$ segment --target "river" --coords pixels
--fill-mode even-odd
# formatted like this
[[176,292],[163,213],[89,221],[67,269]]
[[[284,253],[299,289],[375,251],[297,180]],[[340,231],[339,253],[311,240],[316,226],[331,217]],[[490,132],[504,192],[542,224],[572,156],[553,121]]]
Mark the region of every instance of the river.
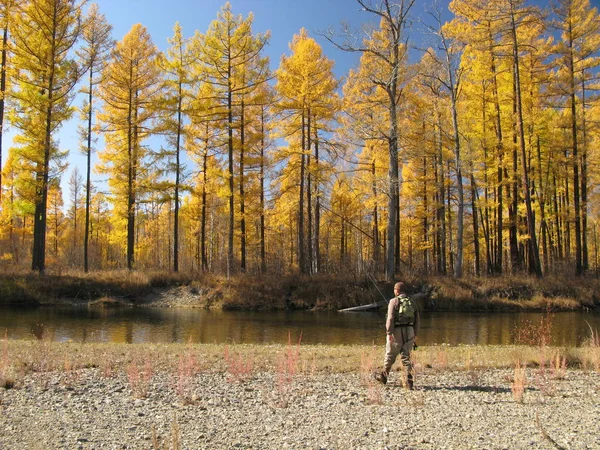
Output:
[[[383,343],[384,329],[384,313],[352,313],[296,311],[274,312],[207,311],[200,309],[176,308],[113,308],[109,309],[78,307],[41,307],[28,309],[0,308],[0,333],[10,339],[45,339],[54,341],[143,343],[147,342],[164,343],[247,343],[260,344],[287,343],[289,339],[307,344],[342,345]],[[549,319],[545,314],[528,312],[514,313],[424,312],[422,316],[422,324],[419,339],[419,345],[462,345],[505,345],[517,343],[519,331],[527,328],[535,330],[543,320]],[[551,314],[551,344],[558,346],[582,346],[590,336],[590,326],[595,330],[600,330],[600,313],[562,312]]]

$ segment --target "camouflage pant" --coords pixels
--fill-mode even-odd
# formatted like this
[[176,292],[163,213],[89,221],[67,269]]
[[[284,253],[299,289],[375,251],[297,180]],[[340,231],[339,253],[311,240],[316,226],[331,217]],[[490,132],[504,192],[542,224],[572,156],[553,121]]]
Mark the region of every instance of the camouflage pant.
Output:
[[412,370],[412,364],[410,358],[410,353],[413,348],[415,339],[413,326],[403,326],[401,327],[395,327],[393,334],[394,336],[394,342],[390,342],[386,335],[386,351],[384,361],[384,369],[386,373],[389,373],[399,353],[401,356],[402,363],[410,374]]

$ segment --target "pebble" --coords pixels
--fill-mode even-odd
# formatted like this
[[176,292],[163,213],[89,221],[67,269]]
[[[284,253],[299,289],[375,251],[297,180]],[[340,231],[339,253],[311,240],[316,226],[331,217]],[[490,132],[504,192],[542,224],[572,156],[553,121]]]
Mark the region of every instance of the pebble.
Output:
[[552,390],[541,389],[532,382],[525,391],[523,402],[516,402],[510,388],[511,370],[488,370],[481,377],[481,386],[473,386],[473,381],[465,371],[437,371],[428,369],[417,375],[416,390],[408,391],[401,387],[399,374],[392,373],[389,385],[364,384],[356,373],[300,375],[283,388],[277,384],[277,376],[272,373],[254,373],[250,381],[237,383],[221,373],[203,372],[190,379],[185,398],[179,397],[170,373],[155,373],[144,399],[133,398],[125,373],[118,373],[114,378],[104,378],[98,369],[82,369],[72,386],[77,395],[65,396],[64,374],[54,373],[47,389],[40,389],[41,378],[27,375],[17,389],[1,390],[0,445],[1,450],[20,450],[24,448],[59,449],[63,448],[148,449],[157,438],[167,449],[176,432],[182,449],[214,449],[233,448],[278,450],[284,448],[329,449],[479,449],[504,448],[552,449],[553,445],[546,436],[550,436],[559,447],[577,449],[600,448],[600,373],[571,370],[565,380],[545,380],[552,385]]

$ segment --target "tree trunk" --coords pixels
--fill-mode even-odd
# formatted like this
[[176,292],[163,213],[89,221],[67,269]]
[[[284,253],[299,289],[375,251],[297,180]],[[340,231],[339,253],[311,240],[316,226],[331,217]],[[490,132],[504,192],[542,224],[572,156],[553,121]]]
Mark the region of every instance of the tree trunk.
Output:
[[[315,208],[314,231],[315,229],[314,238],[314,243],[315,267],[316,274],[321,271],[320,239],[320,198],[320,170],[319,166],[320,162],[319,157],[319,142],[318,127],[315,126],[315,138],[314,142],[315,152],[315,184],[314,188],[316,196],[315,201]],[[314,124],[316,125],[316,119]]]
[[518,129],[517,131],[518,124],[517,111],[518,113],[517,100],[517,85],[516,75],[513,78],[513,109],[512,140],[513,144],[512,159],[511,187],[508,191],[509,195],[509,241],[512,273],[514,274],[523,271],[521,255],[519,251],[518,226],[519,221],[518,212],[519,199],[518,190]]
[[581,214],[582,228],[581,232],[582,236],[582,266],[584,272],[589,271],[589,258],[587,234],[588,226],[588,186],[587,163],[587,157],[588,143],[587,134],[586,111],[586,98],[585,71],[582,75],[582,130],[583,134],[581,162]]
[[[203,157],[203,165],[202,169],[203,175],[203,180],[201,197],[202,201],[201,214],[201,230],[200,234],[201,244],[201,263],[202,271],[204,272],[208,271],[208,265],[206,243],[206,224],[207,220],[206,213],[207,191],[206,187],[207,183],[207,172],[208,160],[209,142],[207,137],[205,141],[205,147]],[[208,136],[209,128],[209,123],[206,121],[206,136]]]
[[312,119],[310,106],[307,111],[307,127],[306,138],[307,142],[306,151],[307,151],[306,158],[307,184],[306,188],[307,204],[307,271],[309,274],[313,273],[313,233],[312,210],[312,181],[311,156],[312,136],[311,132],[312,126]]
[[496,228],[496,236],[495,240],[496,244],[494,263],[494,273],[501,274],[503,271],[503,220],[504,222],[503,214],[504,206],[503,202],[504,196],[503,189],[504,179],[503,181],[504,161],[504,148],[501,118],[501,112],[498,89],[498,84],[493,43],[494,41],[491,30],[491,26],[488,22],[488,29],[490,45],[489,50],[491,58],[491,64],[493,100],[495,109],[495,129],[496,133],[497,169],[497,189]]
[[511,27],[513,43],[514,66],[517,104],[517,119],[522,167],[522,187],[526,205],[527,215],[527,224],[529,235],[528,244],[530,263],[530,273],[534,274],[538,277],[542,277],[539,255],[538,244],[536,235],[535,222],[532,205],[528,170],[525,145],[520,82],[518,45],[517,40],[515,18],[515,13],[513,9],[513,4],[511,3]]
[[298,260],[300,272],[302,274],[306,273],[305,240],[304,237],[304,199],[305,177],[305,150],[306,140],[305,117],[305,113],[303,109],[302,114],[302,119],[301,123],[302,127],[301,144],[301,153],[300,180],[298,222]]
[[47,86],[48,104],[46,109],[45,124],[45,132],[43,144],[44,153],[42,165],[38,165],[38,171],[36,177],[36,200],[35,205],[34,228],[32,260],[32,270],[42,273],[45,271],[46,226],[47,222],[47,203],[49,183],[49,173],[51,146],[52,120],[53,112],[52,108],[54,100],[53,96],[54,82],[54,64],[51,65]]
[[86,194],[85,217],[84,244],[84,273],[88,273],[89,269],[89,246],[90,224],[91,183],[91,140],[92,128],[93,106],[93,64],[90,65],[88,104],[89,109],[88,114],[88,122],[86,150]]
[[176,145],[176,162],[175,185],[174,202],[175,200],[174,211],[173,238],[173,268],[174,272],[179,272],[179,212],[180,206],[179,201],[180,179],[181,166],[180,157],[180,145],[182,130],[182,83],[179,81],[178,90],[177,126]]
[[2,49],[1,53],[0,82],[0,207],[2,204],[2,153],[3,145],[2,147],[4,124],[5,101],[6,95],[6,76],[8,33],[8,25],[6,25],[3,30]]
[[537,139],[537,155],[539,168],[538,169],[538,188],[539,196],[540,218],[542,236],[541,236],[543,256],[543,272],[547,274],[549,267],[547,235],[546,213],[545,208],[546,198],[542,165],[541,146],[540,137],[538,134]]
[[260,244],[261,266],[261,273],[266,273],[267,269],[266,262],[265,237],[265,107],[261,106],[261,132],[260,155],[260,230]]
[[390,101],[390,135],[388,139],[389,162],[388,177],[388,216],[387,233],[386,262],[385,273],[387,281],[393,281],[395,274],[395,258],[398,208],[399,200],[399,175],[398,152],[398,131],[396,95],[397,95],[397,81],[398,73],[394,72],[392,79],[390,90],[388,94]]
[[478,278],[480,275],[480,252],[479,233],[477,213],[476,196],[477,198],[476,190],[475,179],[473,174],[471,170],[471,205],[472,213],[473,235],[474,246],[475,266],[475,273]]
[[424,245],[423,254],[423,264],[424,274],[427,275],[429,271],[429,260],[428,237],[428,229],[429,225],[428,220],[428,210],[429,206],[428,203],[427,180],[427,159],[425,155],[423,158],[423,207],[424,211],[423,220],[423,241]]
[[240,230],[241,234],[240,239],[241,268],[241,272],[246,272],[246,232],[245,209],[245,188],[244,184],[245,148],[245,107],[243,95],[241,100],[240,135],[240,151],[239,174],[239,184],[240,206]]
[[229,277],[233,268],[232,267],[234,256],[234,229],[235,223],[234,200],[234,172],[233,149],[233,116],[232,93],[232,87],[231,82],[232,74],[231,61],[228,61],[228,95],[227,99],[228,121],[228,174],[229,178],[228,182],[229,192],[229,217],[228,240],[227,267],[227,277]]
[[[457,230],[456,251],[456,259],[454,269],[454,277],[458,278],[462,277],[463,267],[464,214],[464,192],[462,176],[462,167],[460,141],[458,123],[457,100],[453,81],[451,81],[452,117],[454,140],[454,147],[456,171],[456,178],[458,194]],[[452,80],[451,73],[450,80]]]

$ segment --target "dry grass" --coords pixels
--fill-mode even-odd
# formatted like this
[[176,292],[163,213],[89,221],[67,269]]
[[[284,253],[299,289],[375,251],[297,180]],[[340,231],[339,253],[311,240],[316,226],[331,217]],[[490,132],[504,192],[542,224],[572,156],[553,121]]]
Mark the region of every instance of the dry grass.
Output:
[[519,403],[524,403],[524,394],[527,384],[526,369],[526,365],[521,365],[521,362],[517,360],[515,366],[513,380],[511,384],[511,391],[515,400]]
[[[75,376],[80,368],[96,367],[102,376],[109,377],[119,373],[127,374],[134,395],[143,396],[153,373],[162,372],[176,374],[182,399],[190,398],[186,380],[201,371],[227,373],[233,378],[245,378],[256,372],[270,372],[275,374],[279,384],[285,388],[302,370],[305,374],[332,373],[359,373],[364,384],[383,358],[384,348],[365,345],[336,346],[306,345],[290,341],[287,345],[236,345],[234,349],[223,344],[150,344],[90,343],[83,344],[42,340],[11,340],[4,338],[0,344],[0,381],[6,387],[18,385],[26,374],[34,374],[42,383],[49,372],[60,371]],[[560,379],[569,368],[600,371],[600,344],[595,330],[587,345],[579,348],[561,348],[517,345],[509,346],[421,346],[412,353],[416,361],[415,368],[427,368],[435,370],[464,370],[472,372],[493,368],[512,368],[517,360],[524,366],[547,370],[553,379]]]
[[488,277],[455,279],[451,277],[437,277],[428,279],[427,283],[437,287],[435,301],[437,309],[452,310],[535,310],[540,311],[549,310],[573,310],[583,308],[593,308],[596,300],[595,295],[600,289],[600,281],[594,278],[583,279],[574,277],[562,276],[555,276],[539,279],[523,275],[505,275],[501,277]]
[[241,383],[249,380],[252,376],[254,369],[254,357],[248,352],[244,351],[244,347],[242,346],[236,350],[231,350],[228,344],[224,346],[224,360],[227,366],[227,371],[229,375],[229,380]]
[[174,415],[173,420],[171,424],[171,434],[170,439],[161,437],[158,433],[154,424],[151,429],[151,435],[153,450],[179,450],[182,448],[181,439],[181,432],[180,427],[178,423],[176,415]]
[[153,374],[152,360],[148,357],[144,363],[134,360],[126,367],[127,378],[134,397],[139,398],[145,398],[148,396]]
[[173,375],[175,388],[178,397],[183,404],[191,404],[196,401],[196,397],[193,392],[192,385],[193,379],[196,374],[200,372],[200,366],[197,360],[191,341],[189,341],[185,353],[180,355],[177,366],[177,373]]
[[[238,274],[228,280],[225,276],[211,274],[179,273],[143,270],[137,271],[119,270],[84,273],[79,270],[50,270],[44,275],[22,270],[4,270],[0,274],[0,303],[30,304],[72,302],[88,303],[101,299],[100,304],[139,302],[155,288],[185,287],[202,294],[198,306],[236,310],[261,310],[306,309],[330,310],[370,303],[380,299],[380,294],[370,279],[352,278],[346,275],[332,274],[315,276]],[[427,309],[438,310],[569,310],[594,307],[600,287],[600,281],[594,278],[550,277],[540,280],[531,277],[506,275],[501,277],[488,277],[455,279],[451,277],[406,278],[410,293],[433,291],[432,298],[424,304]],[[386,295],[392,296],[392,283],[380,282],[378,288]]]

